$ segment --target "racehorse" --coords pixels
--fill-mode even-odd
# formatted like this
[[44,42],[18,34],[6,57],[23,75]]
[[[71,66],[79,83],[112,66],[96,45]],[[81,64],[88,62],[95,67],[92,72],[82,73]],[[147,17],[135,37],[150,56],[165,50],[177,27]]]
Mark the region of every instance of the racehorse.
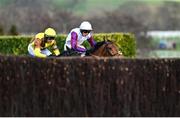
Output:
[[[122,53],[118,50],[118,48],[113,42],[108,40],[108,41],[97,42],[95,46],[95,47],[92,48],[88,50],[83,54],[86,56],[90,56],[105,57],[115,57],[113,56],[123,57]],[[81,56],[82,54],[71,49],[67,49],[69,50],[63,52],[61,55],[62,56]]]
[[91,49],[86,51],[86,56],[91,56],[106,57],[112,57],[114,56],[123,57],[122,53],[118,50],[118,48],[113,42],[108,40],[109,41],[105,41],[99,42],[97,43],[94,48]]

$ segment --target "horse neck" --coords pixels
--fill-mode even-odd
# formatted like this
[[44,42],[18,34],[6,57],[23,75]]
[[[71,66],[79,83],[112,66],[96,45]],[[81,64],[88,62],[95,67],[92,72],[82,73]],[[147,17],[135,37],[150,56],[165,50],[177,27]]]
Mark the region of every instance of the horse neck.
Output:
[[105,46],[105,44],[100,47],[95,51],[94,51],[93,55],[100,56],[107,56],[105,49],[106,44]]
[[95,45],[96,46],[87,51],[91,52],[89,53],[93,53],[96,52],[98,50],[99,50],[100,47],[104,44],[105,44],[104,40],[103,42],[99,42]]

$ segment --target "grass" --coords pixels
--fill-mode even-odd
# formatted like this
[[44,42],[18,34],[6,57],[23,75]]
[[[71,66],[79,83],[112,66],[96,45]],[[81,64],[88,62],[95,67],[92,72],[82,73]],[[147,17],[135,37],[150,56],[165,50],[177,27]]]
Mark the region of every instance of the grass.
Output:
[[[73,0],[66,1],[62,0],[55,0],[53,1],[54,3],[57,7],[72,11],[76,14],[80,14],[81,15],[91,12],[91,13],[93,12],[97,12],[105,10],[105,11],[108,10],[113,10],[117,8],[125,2],[125,0],[84,0],[84,1],[79,3],[75,5],[71,5]],[[69,2],[70,1],[72,2]]]
[[[149,54],[149,57],[153,57],[164,58],[173,58],[180,57],[180,37],[171,37],[161,38],[155,37],[152,39],[152,43],[151,41],[152,45],[157,49],[153,51],[152,50]],[[158,49],[159,44],[161,40],[163,40],[168,43],[172,42],[176,42],[176,49]]]
[[151,42],[152,44],[152,46],[157,47],[158,47],[159,44],[161,40],[164,40],[168,42],[176,42],[177,48],[176,46],[176,50],[179,50],[180,52],[180,37],[174,37],[160,38],[154,37]]
[[[81,15],[89,13],[93,13],[92,14],[97,12],[104,11],[114,10],[118,8],[119,8],[124,5],[128,5],[129,3],[134,2],[149,4],[158,5],[162,3],[163,3],[164,0],[84,0],[84,1],[77,4],[75,6],[71,5],[73,0],[53,0],[54,4],[60,8],[61,8],[72,11],[73,12],[76,14],[80,14]],[[72,2],[69,2],[70,1]]]
[[0,6],[3,6],[8,4],[9,2],[6,0],[0,0]]
[[153,57],[162,58],[176,58],[180,57],[180,51],[174,50],[154,50],[156,51],[152,51],[149,53],[149,57]]
[[[75,13],[75,14],[79,14],[81,15],[89,13],[93,13],[101,11],[105,11],[114,10],[121,7],[122,6],[128,5],[132,3],[133,5],[136,1],[136,3],[142,3],[156,5],[162,4],[165,1],[173,1],[180,2],[180,0],[51,0],[51,2],[52,4],[60,9],[63,9],[71,11]],[[10,0],[0,0],[0,6],[6,5],[10,3],[12,1]],[[78,5],[77,2],[75,1],[79,1]]]

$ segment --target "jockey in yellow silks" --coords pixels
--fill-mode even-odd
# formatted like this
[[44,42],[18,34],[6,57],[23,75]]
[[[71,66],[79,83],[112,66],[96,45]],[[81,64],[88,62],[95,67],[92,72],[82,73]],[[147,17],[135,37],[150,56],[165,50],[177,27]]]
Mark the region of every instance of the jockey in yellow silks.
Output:
[[[48,28],[44,31],[46,32],[43,32],[36,34],[32,41],[28,46],[28,52],[31,56],[44,58],[49,56],[53,56],[52,55],[54,53],[55,56],[59,56],[60,54],[60,52],[56,44],[56,40],[55,39],[56,35],[56,31],[52,28]],[[51,51],[46,48],[51,47],[53,51],[54,52],[52,53]]]

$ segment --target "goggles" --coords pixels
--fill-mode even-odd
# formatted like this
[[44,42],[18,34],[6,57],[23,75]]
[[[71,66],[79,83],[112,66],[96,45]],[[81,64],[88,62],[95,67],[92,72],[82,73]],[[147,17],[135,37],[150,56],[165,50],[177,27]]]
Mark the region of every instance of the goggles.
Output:
[[45,37],[46,40],[54,40],[56,38],[54,37]]
[[88,30],[81,30],[82,33],[90,33],[92,31]]

